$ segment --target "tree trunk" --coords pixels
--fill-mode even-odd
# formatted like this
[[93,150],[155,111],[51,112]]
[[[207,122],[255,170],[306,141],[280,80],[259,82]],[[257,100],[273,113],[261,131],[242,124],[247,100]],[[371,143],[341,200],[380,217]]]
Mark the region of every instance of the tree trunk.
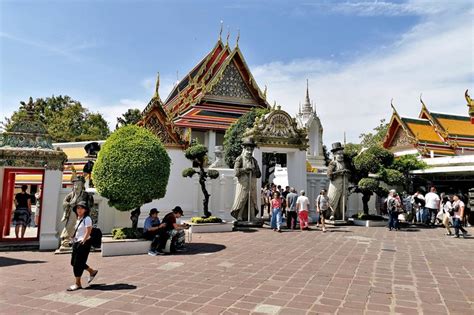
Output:
[[363,208],[364,214],[369,214],[369,210],[368,203],[369,202],[372,195],[372,193],[363,193],[362,200],[363,204]]
[[200,168],[199,177],[199,182],[204,196],[203,203],[203,209],[204,213],[203,218],[207,218],[211,216],[211,214],[208,209],[209,200],[210,196],[206,188],[205,182],[206,182],[207,175],[202,166],[201,164],[199,167]]
[[130,218],[132,222],[132,228],[135,230],[137,230],[138,225],[138,221],[141,211],[140,207],[137,208],[131,212],[131,214]]

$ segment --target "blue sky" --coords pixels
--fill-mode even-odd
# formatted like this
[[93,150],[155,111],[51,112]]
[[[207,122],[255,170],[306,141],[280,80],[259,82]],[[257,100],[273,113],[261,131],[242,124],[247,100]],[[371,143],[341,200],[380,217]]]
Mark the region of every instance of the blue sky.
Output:
[[[9,115],[25,98],[66,94],[80,101],[86,106],[105,115],[112,127],[116,117],[130,107],[144,108],[152,93],[156,72],[160,71],[162,79],[161,95],[164,100],[176,79],[176,71],[182,77],[216,44],[221,19],[224,23],[224,41],[229,28],[231,34],[230,42],[233,47],[238,28],[241,34],[239,44],[261,88],[267,84],[271,103],[274,99],[292,114],[296,113],[299,101],[303,101],[306,77],[310,80],[311,93],[325,129],[325,142],[329,143],[340,139],[345,130],[349,140],[356,141],[359,134],[376,125],[378,120],[390,117],[390,98],[406,115],[416,115],[419,109],[419,94],[424,93],[428,107],[437,110],[466,113],[462,97],[465,89],[473,89],[473,5],[468,1],[453,2],[413,0],[405,1],[120,1],[33,1],[0,1],[1,89],[0,94],[1,116]],[[347,112],[350,117],[342,118],[340,112]]]

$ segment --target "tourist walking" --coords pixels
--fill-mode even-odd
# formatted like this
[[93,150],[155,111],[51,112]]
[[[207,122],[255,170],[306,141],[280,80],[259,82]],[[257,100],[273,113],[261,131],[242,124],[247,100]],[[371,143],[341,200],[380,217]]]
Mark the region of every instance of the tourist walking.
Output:
[[[15,208],[13,220],[13,225],[15,225],[15,235],[18,239],[20,234],[22,239],[24,238],[25,232],[31,221],[31,196],[27,192],[27,185],[21,185],[21,192],[16,194],[14,202],[15,204]],[[21,234],[19,233],[21,228]]]
[[305,191],[301,189],[300,195],[297,200],[297,208],[299,219],[300,229],[303,230],[309,230],[308,215],[309,217],[309,200],[305,195]]
[[457,194],[453,196],[453,211],[452,209],[453,216],[453,224],[455,232],[455,235],[452,237],[459,238],[459,231],[461,231],[463,235],[463,237],[465,237],[469,235],[467,231],[463,228],[462,223],[464,216],[465,206],[464,202],[460,199],[461,196]]
[[434,186],[430,187],[430,192],[425,195],[425,209],[427,213],[426,216],[426,220],[425,224],[434,226],[436,218],[440,205],[440,198]]
[[291,187],[290,191],[287,195],[286,199],[287,207],[287,213],[286,217],[287,223],[287,228],[290,229],[294,229],[296,228],[297,218],[298,217],[297,212],[297,202],[298,196],[296,192],[295,188]]
[[74,291],[82,289],[81,278],[84,271],[86,269],[89,273],[88,283],[91,283],[96,276],[98,272],[87,265],[87,262],[91,247],[90,237],[92,230],[92,220],[89,215],[90,211],[88,205],[85,201],[81,201],[73,208],[73,212],[77,215],[77,221],[74,234],[72,238],[72,245],[71,266],[72,264],[75,278],[75,284],[69,287],[66,291]]
[[389,193],[387,200],[387,209],[389,216],[389,222],[388,227],[390,231],[393,230],[400,230],[399,226],[398,217],[399,213],[401,209],[401,203],[397,193],[393,188]]
[[275,231],[281,232],[282,213],[282,209],[281,208],[282,202],[279,191],[277,191],[273,194],[273,198],[270,203],[272,209],[271,222],[271,228]]
[[415,213],[415,222],[418,223],[424,223],[425,221],[424,206],[425,208],[425,199],[423,194],[418,189],[412,197],[412,206],[413,210]]
[[290,192],[290,187],[288,186],[287,185],[281,194],[282,198],[282,217],[285,216],[283,217],[287,218],[286,210],[287,206],[286,198],[287,196]]
[[319,215],[320,220],[323,233],[324,232],[326,232],[325,221],[325,220],[328,216],[328,212],[331,207],[330,208],[329,202],[329,198],[328,198],[326,189],[322,189],[316,200],[316,210]]
[[442,199],[442,203],[441,201],[442,207],[441,205],[442,209],[441,211],[443,212],[442,222],[447,232],[446,235],[452,235],[452,233],[450,227],[450,223],[452,223],[452,219],[450,213],[452,210],[452,201],[451,203],[452,196],[445,195]]

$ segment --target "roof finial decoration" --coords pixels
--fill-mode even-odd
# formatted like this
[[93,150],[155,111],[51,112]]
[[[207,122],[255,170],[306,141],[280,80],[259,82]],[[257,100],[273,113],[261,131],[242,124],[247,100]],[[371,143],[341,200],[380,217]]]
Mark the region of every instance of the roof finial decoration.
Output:
[[240,29],[238,29],[238,32],[236,40],[236,47],[239,47],[240,31]]
[[306,99],[309,104],[309,81],[307,78],[307,84],[306,95]]
[[420,93],[420,101],[422,105],[422,109],[428,110],[427,109],[427,108],[425,104],[422,99],[422,93]]
[[222,37],[223,27],[223,20],[221,20],[220,23],[220,28],[218,40],[221,41],[222,39],[221,35]]
[[397,111],[393,103],[393,97],[391,100],[391,106],[393,110],[394,113],[398,115]]
[[157,78],[155,88],[155,92],[154,97],[159,97],[159,93],[160,79],[160,75],[158,71],[157,76]]
[[226,46],[230,45],[229,44],[230,32],[230,27],[228,27],[228,31],[226,39]]

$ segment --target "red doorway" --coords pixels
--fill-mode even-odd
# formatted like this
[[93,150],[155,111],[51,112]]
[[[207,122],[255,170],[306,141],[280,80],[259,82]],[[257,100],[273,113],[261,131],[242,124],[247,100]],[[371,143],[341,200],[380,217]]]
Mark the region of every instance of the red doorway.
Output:
[[[23,169],[7,168],[4,170],[3,189],[0,201],[1,206],[0,211],[0,242],[24,242],[39,241],[41,218],[44,182],[44,169]],[[27,185],[29,194],[33,193],[33,198],[36,191],[37,193],[38,191],[39,203],[33,202],[31,209],[33,213],[31,217],[31,224],[26,229],[24,238],[18,238],[15,236],[14,227],[12,224],[13,216],[15,208],[14,204],[15,196],[22,184],[23,185]]]

